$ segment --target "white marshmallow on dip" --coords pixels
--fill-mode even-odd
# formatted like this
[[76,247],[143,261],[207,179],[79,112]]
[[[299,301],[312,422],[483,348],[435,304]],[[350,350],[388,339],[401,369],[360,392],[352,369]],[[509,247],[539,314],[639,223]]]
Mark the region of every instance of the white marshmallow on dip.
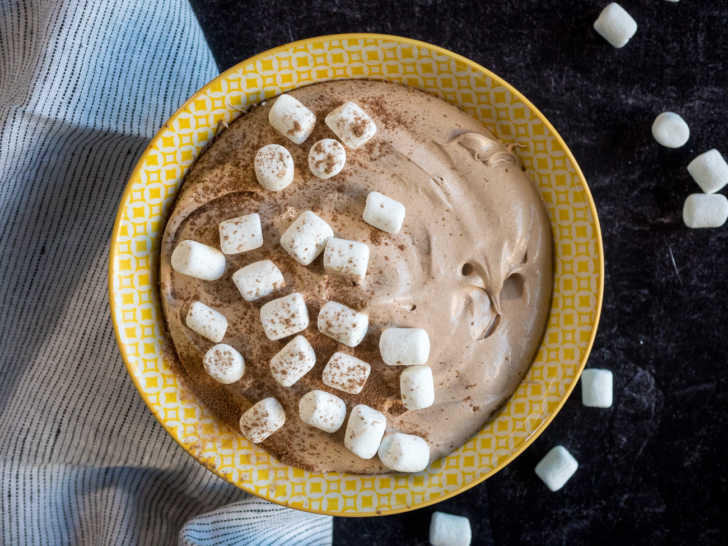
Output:
[[332,301],[328,301],[320,310],[317,320],[317,325],[320,332],[332,338],[341,343],[353,348],[360,344],[365,336],[368,329],[368,315],[356,311],[338,302]]
[[293,293],[286,296],[272,300],[263,305],[260,310],[260,317],[263,329],[266,336],[269,340],[273,341],[290,336],[306,329],[309,324],[309,317],[304,298],[301,293]]
[[226,268],[226,260],[224,255],[217,249],[196,241],[190,240],[183,240],[174,249],[171,256],[171,267],[175,272],[205,281],[213,281],[222,277]]
[[325,385],[352,394],[359,394],[362,390],[368,378],[371,371],[370,364],[351,355],[341,352],[335,352],[330,358],[323,370],[322,375],[322,380]]
[[295,220],[281,236],[280,243],[284,250],[300,264],[306,266],[310,265],[323,251],[329,238],[333,237],[334,233],[330,226],[322,219],[310,210],[306,210],[298,216]]
[[374,190],[367,195],[365,207],[363,214],[363,220],[370,225],[376,228],[391,234],[397,234],[401,229],[405,216],[406,211],[404,205],[397,201]]
[[424,329],[418,328],[396,328],[387,328],[381,333],[379,344],[380,353],[385,363],[390,366],[409,365],[422,365],[426,363],[429,357],[430,347],[430,342],[428,334]]
[[286,418],[285,412],[282,406],[277,399],[273,397],[269,397],[259,401],[245,412],[242,415],[239,422],[240,429],[244,437],[253,443],[257,444],[262,442],[284,425]]
[[355,102],[348,101],[335,109],[328,114],[325,119],[326,124],[347,147],[355,149],[365,145],[376,133],[376,125],[369,115],[359,106]]
[[346,161],[346,152],[343,146],[337,140],[328,138],[317,141],[310,149],[308,156],[308,163],[309,169],[314,176],[321,179],[329,179],[341,172],[345,165]]
[[378,450],[378,455],[381,462],[389,469],[399,472],[419,472],[425,469],[429,462],[430,451],[429,446],[425,440],[417,436],[403,433],[394,433],[384,437]]
[[414,365],[406,368],[400,375],[400,391],[401,399],[405,407],[409,410],[416,410],[426,408],[432,406],[435,400],[434,383],[432,371],[429,366],[421,365]]
[[345,277],[355,279],[360,281],[365,277],[368,266],[370,251],[368,245],[361,242],[331,237],[327,242],[324,254],[324,269],[328,272],[338,274]]
[[271,126],[282,135],[296,144],[300,145],[309,137],[313,130],[316,122],[316,117],[313,112],[301,103],[298,99],[286,94],[281,94],[275,101],[269,112],[268,119]]
[[232,276],[232,280],[245,301],[251,302],[269,295],[285,286],[285,280],[279,268],[270,260],[262,260],[247,265],[235,272]]
[[339,397],[327,392],[319,390],[312,390],[304,395],[299,401],[299,416],[302,421],[307,424],[328,433],[335,433],[342,425],[346,416],[346,404]]
[[283,146],[276,144],[268,144],[257,151],[254,161],[254,170],[259,184],[266,189],[273,191],[280,191],[286,188],[293,181],[295,168],[293,159],[289,151]]
[[370,407],[360,403],[351,410],[345,433],[344,443],[346,448],[359,457],[363,459],[371,459],[377,452],[380,446],[386,427],[386,416],[380,412]]
[[219,228],[220,245],[222,252],[227,255],[233,255],[238,254],[259,248],[263,245],[263,238],[260,217],[257,213],[252,213],[247,215],[229,219],[219,223],[218,230]]
[[223,339],[228,325],[226,317],[219,312],[199,301],[194,301],[190,306],[187,313],[185,321],[187,326],[192,330],[201,336],[206,338],[218,344]]
[[223,384],[230,384],[236,382],[241,379],[244,374],[245,368],[245,362],[243,357],[236,349],[229,345],[221,343],[210,348],[205,354],[203,358],[203,366],[207,374],[209,375],[216,381]]
[[273,356],[270,362],[270,370],[272,375],[277,382],[284,387],[289,387],[294,384],[312,369],[316,362],[316,357],[314,349],[305,337],[301,335],[297,335],[280,350],[277,354]]

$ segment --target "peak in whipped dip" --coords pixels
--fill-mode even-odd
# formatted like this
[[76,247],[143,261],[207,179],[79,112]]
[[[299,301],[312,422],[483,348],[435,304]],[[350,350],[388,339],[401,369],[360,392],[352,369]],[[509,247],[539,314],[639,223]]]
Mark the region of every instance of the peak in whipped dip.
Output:
[[[183,379],[220,419],[238,431],[240,415],[258,401],[274,396],[285,410],[285,424],[260,445],[283,463],[310,470],[376,473],[387,471],[378,458],[361,459],[344,446],[345,425],[332,434],[304,424],[299,417],[299,398],[314,389],[330,392],[345,401],[348,415],[355,405],[364,404],[385,414],[388,431],[419,435],[430,446],[430,460],[449,454],[476,433],[510,397],[529,368],[542,337],[550,304],[552,281],[552,239],[545,207],[511,146],[504,145],[476,120],[443,100],[399,84],[360,80],[342,80],[308,86],[289,92],[317,116],[314,132],[299,146],[272,129],[267,117],[273,101],[252,108],[224,130],[189,170],[165,229],[161,249],[160,282],[163,308]],[[296,262],[280,245],[281,234],[305,210],[311,210],[331,226],[336,237],[366,243],[370,250],[369,267],[362,281],[324,272],[321,255],[307,267]],[[270,361],[292,338],[271,341],[264,335],[259,310],[268,301],[297,291],[304,296],[311,322],[302,333],[317,355],[315,366],[291,387],[283,387],[271,376]],[[221,221],[258,212],[264,234],[262,247],[226,257],[226,273],[216,281],[203,281],[173,271],[169,259],[178,242],[189,239],[220,249],[218,226]],[[423,328],[429,333],[431,348],[428,361],[434,375],[435,403],[429,408],[407,411],[401,400],[399,376],[406,367],[385,365],[377,347],[382,329],[393,326]],[[349,100],[357,104],[376,122],[376,135],[361,148],[346,148],[346,163],[340,173],[328,179],[314,178],[308,167],[308,151],[319,139],[336,137],[323,121],[327,114]],[[199,300],[224,315],[229,323],[222,342],[236,348],[245,359],[245,372],[239,382],[220,384],[204,371],[203,354],[215,344],[187,328],[184,318],[192,302]],[[361,344],[351,349],[318,332],[315,319],[324,303],[334,300],[369,316],[369,329]],[[257,182],[253,163],[258,148],[275,143],[288,149],[296,165],[292,183],[280,192],[266,190]],[[262,260],[272,260],[284,277],[286,286],[261,299],[247,303],[230,278],[241,267]],[[321,372],[331,356],[339,350],[371,364],[371,372],[360,394],[352,394],[324,385]],[[397,235],[380,231],[361,220],[367,195],[374,190],[402,203],[407,208],[403,226]]]

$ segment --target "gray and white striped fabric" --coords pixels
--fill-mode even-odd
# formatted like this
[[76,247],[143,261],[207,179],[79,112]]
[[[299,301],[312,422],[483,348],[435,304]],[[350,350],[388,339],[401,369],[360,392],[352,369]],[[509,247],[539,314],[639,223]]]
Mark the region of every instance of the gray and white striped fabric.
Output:
[[57,0],[0,0],[0,489],[0,544],[21,544],[331,544],[331,518],[284,509],[247,496],[198,465],[164,432],[133,388],[115,345],[107,304],[107,248],[116,208],[127,176],[155,130],[193,92],[218,72],[195,17],[185,0]]

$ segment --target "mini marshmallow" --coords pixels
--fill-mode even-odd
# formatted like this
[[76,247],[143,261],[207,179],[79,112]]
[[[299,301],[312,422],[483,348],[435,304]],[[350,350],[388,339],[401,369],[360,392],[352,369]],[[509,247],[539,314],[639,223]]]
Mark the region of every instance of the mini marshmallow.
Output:
[[680,148],[689,140],[690,132],[688,125],[680,115],[672,112],[663,112],[657,116],[652,125],[652,134],[656,141],[663,146],[670,148]]
[[368,194],[365,207],[363,214],[363,220],[374,227],[394,235],[400,231],[405,215],[405,207],[401,203],[378,192],[373,191]]
[[429,532],[429,541],[432,546],[469,546],[472,538],[471,526],[468,517],[460,516],[437,511],[432,514]]
[[261,247],[263,244],[263,238],[260,217],[256,212],[251,214],[226,220],[219,224],[219,233],[221,250],[225,254],[231,255],[238,254]]
[[425,469],[429,462],[430,451],[429,446],[425,440],[417,436],[403,433],[394,433],[384,437],[378,450],[378,455],[381,462],[389,469],[399,472],[419,472]]
[[202,280],[213,281],[222,277],[225,271],[226,263],[225,257],[219,250],[204,244],[190,240],[184,240],[179,243],[172,252],[171,259],[171,265],[173,270],[179,273]]
[[316,117],[313,112],[306,107],[299,101],[295,98],[286,94],[281,94],[276,100],[269,112],[268,119],[271,126],[282,135],[286,137],[296,144],[302,144],[310,135],[314,128],[316,121]]
[[400,375],[400,388],[401,398],[404,405],[408,410],[416,410],[426,408],[432,406],[435,400],[433,374],[430,366],[418,365],[407,367]]
[[571,477],[576,471],[578,467],[578,463],[570,453],[562,446],[558,445],[550,450],[537,465],[535,468],[535,472],[538,476],[547,486],[553,492],[558,491]]
[[283,426],[286,419],[285,411],[277,399],[272,397],[260,400],[245,412],[242,415],[239,423],[240,429],[244,437],[253,443],[257,444],[263,441]]
[[297,335],[280,350],[277,354],[273,356],[270,362],[270,371],[275,380],[281,385],[285,387],[290,387],[313,368],[316,361],[316,357],[314,349],[305,337],[301,335]]
[[350,102],[346,102],[329,113],[324,120],[326,124],[346,146],[356,149],[362,146],[372,138],[376,133],[376,125],[369,115],[360,107],[356,103]]
[[279,268],[270,260],[263,260],[249,264],[236,271],[232,276],[232,280],[239,291],[244,300],[250,302],[269,295],[285,286],[285,280]]
[[333,301],[329,301],[320,310],[317,321],[317,325],[320,332],[330,337],[343,344],[353,348],[360,344],[367,332],[368,328],[368,315],[356,311],[340,303]]
[[370,253],[369,247],[365,243],[337,238],[332,236],[327,242],[324,254],[324,268],[327,272],[336,273],[346,277],[360,280],[364,278],[367,270]]
[[206,352],[203,358],[203,366],[208,375],[218,382],[224,384],[231,384],[241,379],[244,374],[245,368],[245,361],[241,354],[234,348],[229,345],[221,343],[213,346]]
[[284,189],[293,181],[294,175],[294,161],[288,150],[283,146],[276,144],[268,144],[259,149],[256,154],[254,161],[254,169],[258,182],[262,187],[272,191],[279,191]]
[[344,443],[346,448],[362,459],[371,459],[376,454],[379,447],[386,428],[386,419],[385,415],[370,407],[362,404],[358,404],[352,409],[349,417],[345,433]]
[[705,193],[714,193],[722,189],[728,182],[728,165],[720,152],[716,149],[712,149],[694,158],[688,165],[687,169],[692,177]]
[[683,208],[683,219],[686,226],[690,228],[712,228],[722,226],[728,218],[728,200],[723,194],[691,194],[686,199]]
[[307,210],[300,214],[284,233],[279,241],[284,250],[299,263],[306,266],[315,260],[323,251],[329,238],[333,236],[333,230],[326,222],[311,211]]
[[325,385],[352,394],[359,394],[362,390],[366,382],[371,371],[370,364],[346,353],[340,352],[335,352],[330,358],[323,370],[322,375],[322,380]]
[[637,30],[637,24],[627,11],[616,2],[612,2],[603,9],[594,24],[594,29],[615,48],[620,48],[626,45],[629,40],[633,37]]
[[425,364],[428,360],[430,349],[430,342],[428,334],[424,329],[418,328],[387,328],[381,334],[379,343],[379,347],[382,358],[386,364],[391,366],[400,365],[418,365]]
[[612,406],[613,396],[613,375],[610,370],[593,368],[584,370],[581,377],[581,384],[582,402],[584,406],[593,407],[607,408]]
[[346,152],[343,146],[337,140],[327,138],[318,141],[310,148],[308,156],[308,163],[311,173],[318,178],[323,179],[328,179],[336,175],[344,168],[346,161]]
[[201,302],[195,301],[190,306],[186,318],[186,324],[191,330],[215,343],[219,343],[224,337],[228,324],[225,316]]
[[328,433],[336,432],[342,425],[346,417],[346,405],[343,400],[336,396],[327,392],[319,390],[312,390],[299,399],[299,415],[301,420],[307,424]]
[[309,317],[304,298],[300,293],[293,293],[286,296],[275,299],[263,305],[260,310],[260,317],[264,332],[267,338],[272,341],[284,338],[290,336],[306,329],[309,324]]

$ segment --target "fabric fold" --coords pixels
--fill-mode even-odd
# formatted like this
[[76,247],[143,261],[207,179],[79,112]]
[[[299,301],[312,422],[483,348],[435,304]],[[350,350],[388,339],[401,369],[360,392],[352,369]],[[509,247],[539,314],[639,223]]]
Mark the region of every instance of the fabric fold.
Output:
[[[225,505],[246,498],[244,493],[206,470],[183,451],[155,420],[131,383],[116,347],[107,301],[108,243],[121,193],[134,164],[158,128],[192,93],[219,73],[192,9],[185,0],[162,0],[150,3],[139,0],[63,0],[56,2],[10,0],[0,3],[0,309],[0,486],[0,544],[177,544],[183,525],[190,530],[189,541],[196,540],[197,514],[204,513],[200,529],[217,535],[216,544],[292,543],[293,532],[307,544],[331,544],[331,518],[305,514],[253,499],[232,506],[227,517]],[[230,527],[229,518],[243,518]]]

